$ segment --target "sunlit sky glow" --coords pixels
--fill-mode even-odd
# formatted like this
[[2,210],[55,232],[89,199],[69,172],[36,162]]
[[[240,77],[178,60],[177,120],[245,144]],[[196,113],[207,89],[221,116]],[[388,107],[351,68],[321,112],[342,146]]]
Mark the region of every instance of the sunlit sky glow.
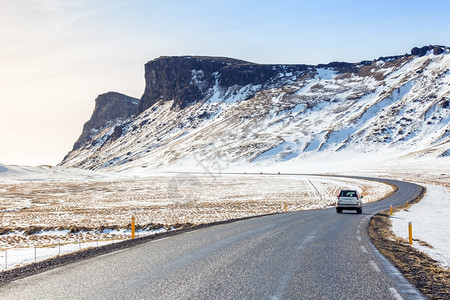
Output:
[[259,63],[290,64],[312,64],[342,61],[354,62],[410,52],[411,47],[433,44],[450,45],[450,0],[431,1],[360,1],[291,1],[251,0],[197,1],[173,0],[169,1],[67,0],[0,0],[0,164],[57,164],[72,147],[93,110],[95,97],[105,92],[114,91],[140,98],[144,89],[144,64],[157,57],[171,55],[200,55],[232,57]]

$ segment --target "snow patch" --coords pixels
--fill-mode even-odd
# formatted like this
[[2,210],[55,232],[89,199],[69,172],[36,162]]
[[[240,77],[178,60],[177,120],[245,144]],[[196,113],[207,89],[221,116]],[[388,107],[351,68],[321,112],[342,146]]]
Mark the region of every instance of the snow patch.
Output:
[[413,241],[413,246],[419,250],[426,253],[435,260],[439,261],[444,268],[450,268],[450,188],[441,186],[431,185],[426,185],[427,191],[423,199],[418,203],[405,210],[395,213],[392,218],[392,227],[394,234],[407,240],[409,236],[408,229],[408,223],[412,221],[413,235],[413,239],[424,241],[433,248],[422,245],[417,241]]

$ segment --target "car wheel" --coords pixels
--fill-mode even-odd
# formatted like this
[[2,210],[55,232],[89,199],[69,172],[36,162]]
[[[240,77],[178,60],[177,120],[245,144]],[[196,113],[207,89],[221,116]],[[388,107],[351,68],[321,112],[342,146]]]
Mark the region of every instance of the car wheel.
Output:
[[357,214],[361,214],[362,213],[362,209],[358,209],[357,212]]

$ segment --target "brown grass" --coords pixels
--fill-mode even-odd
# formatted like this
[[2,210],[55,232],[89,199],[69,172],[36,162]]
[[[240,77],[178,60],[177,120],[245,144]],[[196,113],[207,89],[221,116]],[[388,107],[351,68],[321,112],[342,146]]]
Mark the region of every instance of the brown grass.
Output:
[[[166,228],[185,226],[189,224],[209,223],[224,220],[281,212],[287,202],[289,211],[322,208],[334,202],[337,191],[344,185],[355,186],[364,191],[366,202],[376,200],[388,191],[383,184],[363,183],[341,179],[330,181],[322,178],[310,179],[270,175],[266,176],[252,175],[232,176],[194,175],[185,177],[174,174],[173,176],[157,176],[147,179],[110,181],[62,182],[28,182],[0,185],[0,204],[10,210],[0,212],[0,248],[22,247],[46,244],[50,238],[56,242],[68,242],[72,239],[96,239],[95,232],[102,238],[108,239],[107,234],[100,233],[105,229],[122,229],[129,228],[132,214],[136,217],[137,228],[160,224]],[[71,231],[66,235],[52,236],[46,232],[58,229]],[[11,232],[18,234],[6,235]]]
[[318,83],[316,84],[312,86],[311,85],[310,91],[313,92],[318,92],[320,90],[324,88],[324,86],[322,84]]

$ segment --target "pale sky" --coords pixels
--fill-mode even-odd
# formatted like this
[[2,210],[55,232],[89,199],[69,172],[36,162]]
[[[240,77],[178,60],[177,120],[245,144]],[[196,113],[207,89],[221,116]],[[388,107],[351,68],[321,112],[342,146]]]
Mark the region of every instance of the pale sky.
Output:
[[0,0],[0,163],[25,165],[58,164],[72,147],[93,110],[96,96],[114,90],[140,99],[144,89],[144,63],[161,56],[176,55],[200,55],[232,57],[259,63],[282,64],[315,64],[336,61],[358,62],[385,56],[409,53],[412,47],[437,44],[450,46],[450,0],[431,1],[359,0],[349,1],[327,0],[319,1],[219,0],[215,1],[177,0]]

